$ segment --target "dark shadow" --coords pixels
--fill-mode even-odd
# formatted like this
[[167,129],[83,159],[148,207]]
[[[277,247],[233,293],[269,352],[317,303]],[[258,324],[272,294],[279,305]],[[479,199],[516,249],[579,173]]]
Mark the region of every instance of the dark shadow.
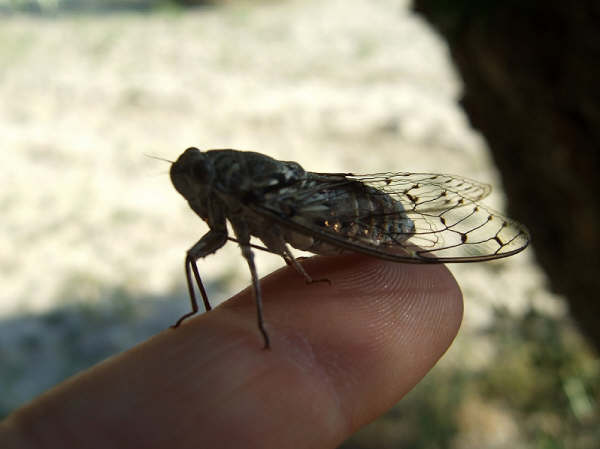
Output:
[[[126,350],[169,328],[181,316],[191,310],[187,290],[176,291],[165,295],[135,297],[118,288],[106,292],[98,301],[92,304],[81,298],[66,299],[64,304],[44,314],[26,314],[3,318],[0,322],[0,407],[0,419],[7,415],[10,411],[71,376],[111,356]],[[212,299],[219,289],[214,284],[206,286],[209,295]]]

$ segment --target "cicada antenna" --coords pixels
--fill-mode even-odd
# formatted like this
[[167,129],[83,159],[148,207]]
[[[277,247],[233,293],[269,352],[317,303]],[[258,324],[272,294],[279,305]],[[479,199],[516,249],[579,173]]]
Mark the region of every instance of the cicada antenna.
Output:
[[150,158],[162,161],[167,162],[171,164],[172,164],[175,162],[168,159],[153,155],[152,154],[144,153],[145,156]]

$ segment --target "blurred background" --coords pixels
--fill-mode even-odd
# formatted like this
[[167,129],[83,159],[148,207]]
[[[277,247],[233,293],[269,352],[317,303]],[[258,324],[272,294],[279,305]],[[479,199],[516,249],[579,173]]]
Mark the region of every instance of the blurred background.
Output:
[[[452,61],[449,47],[407,0],[315,0],[176,2],[165,0],[0,0],[0,211],[0,418],[67,377],[164,330],[189,308],[183,268],[184,253],[208,229],[172,187],[168,176],[169,164],[147,155],[173,160],[187,147],[252,149],[279,159],[298,161],[306,170],[340,172],[422,171],[458,174],[494,184],[494,191],[487,204],[505,211],[512,182],[498,171],[483,136],[473,129],[459,102],[466,91]],[[457,340],[437,366],[399,405],[344,443],[343,448],[597,448],[600,443],[600,364],[592,342],[580,334],[564,297],[552,292],[548,278],[536,263],[536,232],[533,226],[533,248],[511,258],[487,263],[449,266],[461,285],[466,307],[463,326]],[[249,284],[249,273],[236,245],[231,244],[198,264],[212,301],[217,304]],[[261,276],[283,265],[279,257],[257,253]],[[526,214],[516,214],[528,226]]]

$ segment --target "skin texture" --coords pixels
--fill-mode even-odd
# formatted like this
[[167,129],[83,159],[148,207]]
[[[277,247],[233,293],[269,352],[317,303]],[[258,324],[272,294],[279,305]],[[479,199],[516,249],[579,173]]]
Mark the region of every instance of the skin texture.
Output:
[[308,272],[332,282],[308,284],[288,266],[262,279],[266,324],[272,343],[271,350],[262,350],[262,340],[256,328],[255,306],[248,288],[209,313],[191,319],[175,330],[171,329],[64,382],[9,416],[0,426],[0,445],[4,448],[84,447],[89,448],[188,448],[209,447],[232,448],[334,448],[360,428],[393,406],[432,368],[454,339],[462,319],[462,296],[454,279],[443,265],[412,265],[389,262],[359,255],[316,257],[301,262]]

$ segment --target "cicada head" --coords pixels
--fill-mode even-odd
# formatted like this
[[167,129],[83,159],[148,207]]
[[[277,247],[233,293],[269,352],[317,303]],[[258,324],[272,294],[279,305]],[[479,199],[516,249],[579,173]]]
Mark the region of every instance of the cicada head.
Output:
[[206,191],[212,183],[214,179],[214,167],[208,157],[198,149],[194,147],[190,147],[173,163],[170,169],[170,178],[176,190],[188,200],[197,197],[198,194]]

